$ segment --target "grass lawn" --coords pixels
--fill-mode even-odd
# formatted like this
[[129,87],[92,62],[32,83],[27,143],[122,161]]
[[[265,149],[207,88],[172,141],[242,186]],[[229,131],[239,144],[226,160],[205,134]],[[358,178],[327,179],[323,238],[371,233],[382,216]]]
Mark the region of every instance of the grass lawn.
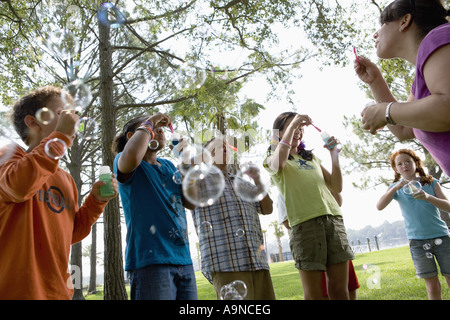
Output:
[[[355,255],[354,267],[361,287],[357,291],[358,299],[363,300],[426,300],[427,297],[424,280],[415,278],[415,270],[411,258],[408,246],[396,248]],[[274,286],[276,296],[278,300],[299,300],[303,299],[303,294],[299,274],[292,261],[284,262],[270,264],[271,274]],[[201,272],[197,272],[196,275],[199,300],[215,300],[216,296],[212,286],[204,277]],[[450,289],[447,285],[444,277],[439,276],[442,285],[443,299],[450,300]],[[97,293],[99,294],[87,296],[86,299],[93,300],[104,298],[102,292]]]

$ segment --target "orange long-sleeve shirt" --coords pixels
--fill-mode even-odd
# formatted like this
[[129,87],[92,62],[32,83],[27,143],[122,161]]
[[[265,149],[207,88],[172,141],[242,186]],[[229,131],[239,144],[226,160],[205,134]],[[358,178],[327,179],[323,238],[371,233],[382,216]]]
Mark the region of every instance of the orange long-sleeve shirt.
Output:
[[78,208],[78,194],[73,178],[58,166],[58,160],[51,159],[44,153],[44,145],[49,139],[56,138],[63,139],[69,147],[70,141],[62,133],[54,132],[28,154],[18,145],[11,158],[0,167],[0,299],[71,299],[74,291],[67,283],[71,284],[68,273],[70,245],[80,241],[90,233],[91,227],[101,214],[106,204],[98,201],[91,195],[87,197],[82,206]]

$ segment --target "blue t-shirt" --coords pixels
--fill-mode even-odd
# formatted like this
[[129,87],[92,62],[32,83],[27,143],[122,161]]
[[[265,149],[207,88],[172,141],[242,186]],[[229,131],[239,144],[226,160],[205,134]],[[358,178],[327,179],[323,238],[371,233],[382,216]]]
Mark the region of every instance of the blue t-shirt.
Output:
[[[129,271],[156,264],[187,265],[192,264],[189,247],[188,238],[186,214],[182,204],[182,192],[181,185],[173,182],[173,175],[176,170],[175,166],[168,160],[157,158],[162,167],[150,164],[144,161],[136,168],[129,180],[124,183],[119,183],[119,192],[125,217],[127,229],[125,257],[125,270]],[[114,161],[114,171],[117,177],[117,162],[121,154],[119,152]]]
[[[395,193],[394,199],[397,200],[400,206],[402,214],[404,218],[406,231],[408,239],[414,239],[418,240],[423,239],[431,239],[449,235],[449,232],[446,223],[441,219],[439,211],[437,207],[425,200],[417,200],[411,195],[404,192],[402,188]],[[435,196],[434,187],[439,180],[434,179],[431,185],[426,185],[422,186],[423,191],[431,195]],[[398,181],[390,186],[390,188],[396,185]]]

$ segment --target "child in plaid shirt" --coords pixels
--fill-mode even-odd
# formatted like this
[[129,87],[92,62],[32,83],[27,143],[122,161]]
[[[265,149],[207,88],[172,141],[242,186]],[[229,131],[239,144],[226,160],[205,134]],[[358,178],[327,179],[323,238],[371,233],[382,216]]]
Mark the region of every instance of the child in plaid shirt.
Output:
[[260,202],[247,202],[241,199],[235,192],[233,188],[233,182],[234,176],[228,172],[227,166],[230,161],[230,149],[225,140],[221,138],[215,138],[207,143],[206,148],[211,151],[215,166],[222,170],[225,178],[225,188],[220,198],[212,206],[198,207],[192,211],[194,223],[199,237],[202,271],[205,277],[213,284],[218,299],[221,299],[220,291],[222,287],[236,280],[242,280],[248,288],[244,300],[266,300],[275,299],[275,296],[264,246],[263,236],[258,214],[272,214],[272,201],[268,194]]

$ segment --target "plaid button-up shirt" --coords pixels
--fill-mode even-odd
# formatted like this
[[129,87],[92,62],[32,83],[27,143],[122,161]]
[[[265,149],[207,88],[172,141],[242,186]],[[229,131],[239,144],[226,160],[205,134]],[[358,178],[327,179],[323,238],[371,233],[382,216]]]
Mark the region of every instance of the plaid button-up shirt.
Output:
[[244,271],[269,270],[266,254],[264,248],[264,241],[260,222],[258,214],[262,212],[259,202],[252,203],[242,200],[235,192],[233,188],[233,176],[228,173],[224,173],[225,181],[225,187],[222,195],[214,204],[204,207],[198,207],[192,211],[194,223],[199,240],[202,273],[212,284],[211,272],[237,272]]

